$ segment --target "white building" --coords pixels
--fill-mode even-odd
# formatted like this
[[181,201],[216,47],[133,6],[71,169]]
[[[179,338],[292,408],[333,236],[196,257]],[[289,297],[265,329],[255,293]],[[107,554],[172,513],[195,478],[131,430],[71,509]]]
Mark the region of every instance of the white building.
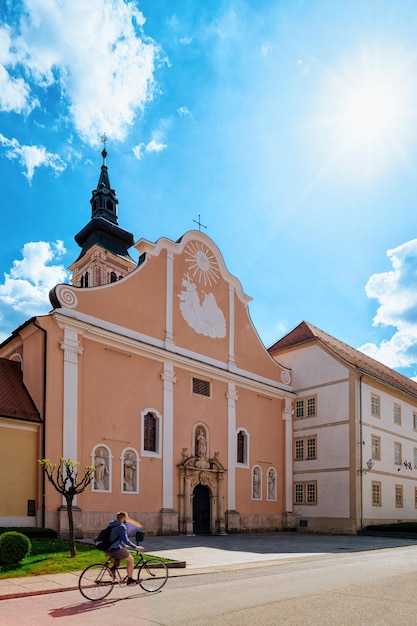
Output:
[[292,369],[294,390],[298,396],[294,406],[293,433],[293,509],[299,518],[298,526],[310,531],[329,532],[354,532],[369,524],[415,520],[417,516],[417,383],[407,378],[309,324],[304,321],[269,349],[272,356],[282,365]]

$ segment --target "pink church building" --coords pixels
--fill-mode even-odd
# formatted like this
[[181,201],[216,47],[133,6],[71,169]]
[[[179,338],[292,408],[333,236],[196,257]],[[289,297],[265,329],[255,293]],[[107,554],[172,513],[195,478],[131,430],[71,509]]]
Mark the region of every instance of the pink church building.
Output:
[[57,463],[61,457],[96,467],[94,482],[76,501],[76,527],[78,536],[91,536],[122,508],[141,521],[149,534],[206,533],[210,534],[277,530],[292,524],[292,427],[293,390],[291,370],[275,361],[261,343],[248,312],[249,300],[237,278],[230,274],[215,243],[201,231],[188,231],[176,242],[163,238],[154,243],[142,239],[134,244],[139,260],[136,264],[129,253],[134,236],[119,227],[116,195],[110,184],[104,149],[99,181],[91,199],[91,219],[75,238],[82,251],[71,267],[71,284],[58,284],[50,294],[52,309],[48,315],[34,317],[13,332],[0,347],[0,362],[18,361],[21,388],[27,392],[34,413],[2,417],[1,458],[8,448],[18,450],[23,441],[25,454],[9,457],[8,479],[11,486],[8,501],[0,502],[0,525],[47,525],[65,534],[67,519],[64,502],[38,469],[37,458],[48,458]]

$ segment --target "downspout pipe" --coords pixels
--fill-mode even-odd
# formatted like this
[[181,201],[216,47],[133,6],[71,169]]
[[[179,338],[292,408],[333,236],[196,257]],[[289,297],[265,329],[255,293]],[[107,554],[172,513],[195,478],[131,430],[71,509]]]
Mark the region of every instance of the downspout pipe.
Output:
[[359,441],[360,449],[359,458],[360,464],[359,468],[360,484],[360,530],[364,529],[363,528],[363,470],[362,472],[363,464],[363,423],[362,400],[362,381],[363,375],[361,375],[359,379]]
[[[42,431],[42,458],[46,458],[46,409],[47,365],[47,331],[37,323],[36,319],[35,317],[34,326],[43,332],[43,397],[42,416],[43,420]],[[45,472],[41,471],[41,476],[41,527],[45,529],[45,521],[46,509],[45,502],[46,480]]]

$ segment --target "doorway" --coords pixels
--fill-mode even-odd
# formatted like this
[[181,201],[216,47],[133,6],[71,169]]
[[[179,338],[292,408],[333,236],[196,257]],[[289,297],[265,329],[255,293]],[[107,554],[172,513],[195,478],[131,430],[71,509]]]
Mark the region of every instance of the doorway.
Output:
[[211,521],[211,504],[210,491],[208,487],[199,483],[194,489],[193,494],[193,534],[211,534],[210,519]]

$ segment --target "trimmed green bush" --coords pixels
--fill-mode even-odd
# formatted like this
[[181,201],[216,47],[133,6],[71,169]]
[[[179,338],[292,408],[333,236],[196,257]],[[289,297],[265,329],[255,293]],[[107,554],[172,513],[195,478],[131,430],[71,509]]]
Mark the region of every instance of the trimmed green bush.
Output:
[[24,534],[14,531],[3,533],[0,537],[0,563],[7,565],[19,563],[23,559],[30,553],[31,547],[31,542]]
[[53,539],[58,537],[57,532],[54,530],[49,528],[29,527],[0,527],[0,535],[6,532],[14,531],[19,532],[25,535],[30,539],[41,538],[48,538]]

